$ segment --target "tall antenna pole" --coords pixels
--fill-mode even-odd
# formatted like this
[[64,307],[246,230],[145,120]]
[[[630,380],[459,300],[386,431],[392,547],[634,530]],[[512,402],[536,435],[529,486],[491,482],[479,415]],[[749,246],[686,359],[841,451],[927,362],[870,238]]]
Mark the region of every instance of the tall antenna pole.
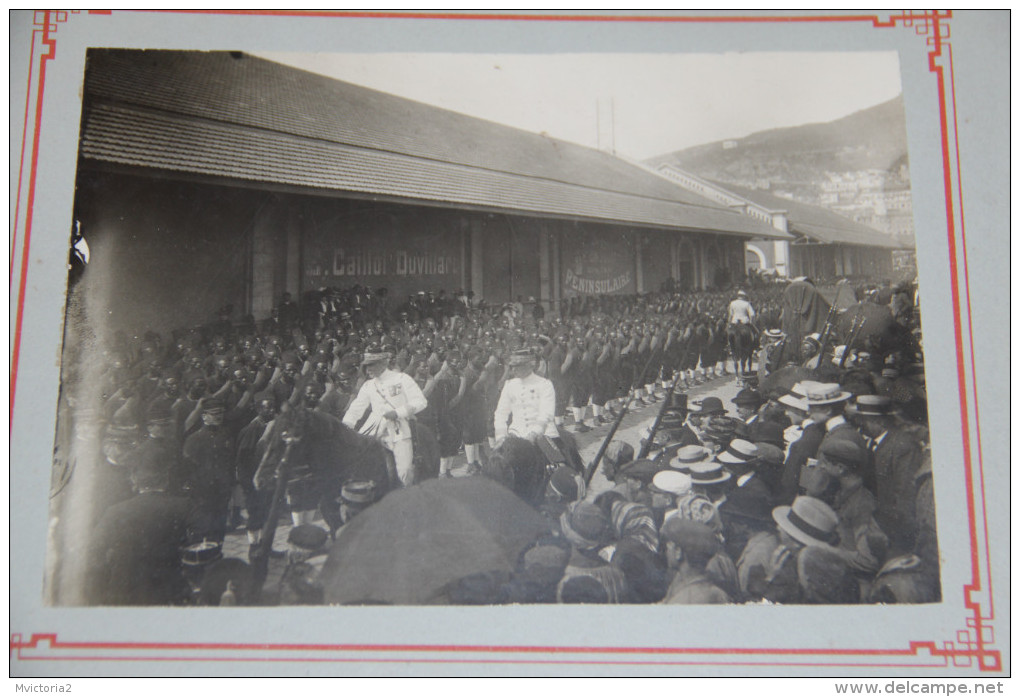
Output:
[[610,125],[611,133],[611,150],[612,154],[616,155],[615,140],[615,98],[611,97],[610,100],[610,105],[611,121]]

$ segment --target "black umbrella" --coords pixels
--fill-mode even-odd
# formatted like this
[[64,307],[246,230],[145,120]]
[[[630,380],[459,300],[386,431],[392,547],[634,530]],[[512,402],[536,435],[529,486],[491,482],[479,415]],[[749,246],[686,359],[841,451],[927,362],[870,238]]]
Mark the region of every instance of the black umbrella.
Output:
[[332,604],[387,604],[410,605],[441,603],[452,584],[465,577],[488,572],[513,572],[522,550],[551,529],[546,519],[503,486],[484,477],[433,480],[390,493],[343,528],[324,565],[321,576],[326,602]]

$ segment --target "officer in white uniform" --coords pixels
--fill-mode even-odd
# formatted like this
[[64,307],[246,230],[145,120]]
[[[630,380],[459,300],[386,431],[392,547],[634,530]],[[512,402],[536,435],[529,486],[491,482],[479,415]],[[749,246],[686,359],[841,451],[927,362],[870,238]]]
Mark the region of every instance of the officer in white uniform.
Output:
[[755,316],[755,312],[752,305],[747,299],[746,291],[740,290],[737,293],[737,298],[730,303],[728,310],[728,324],[751,324]]
[[557,439],[558,433],[554,422],[555,410],[555,391],[551,381],[534,373],[536,363],[534,355],[528,350],[515,352],[510,358],[509,364],[510,376],[503,387],[494,416],[494,432],[497,445],[510,435],[534,442],[542,435]]
[[377,437],[393,455],[397,478],[403,487],[414,483],[412,434],[408,419],[427,407],[427,400],[419,387],[409,375],[389,369],[390,353],[365,353],[362,364],[369,378],[363,385],[345,413],[342,423],[353,429],[369,407],[371,412],[359,432]]

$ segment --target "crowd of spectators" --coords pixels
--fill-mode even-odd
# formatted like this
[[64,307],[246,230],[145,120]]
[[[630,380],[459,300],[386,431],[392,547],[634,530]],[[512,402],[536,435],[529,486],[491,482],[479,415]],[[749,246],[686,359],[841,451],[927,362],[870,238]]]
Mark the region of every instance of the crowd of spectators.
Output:
[[[220,544],[229,530],[245,527],[254,548],[266,515],[254,483],[271,424],[281,413],[301,407],[339,421],[365,378],[359,363],[366,351],[392,353],[391,366],[417,381],[430,405],[417,418],[437,437],[440,454],[485,458],[493,437],[493,417],[510,354],[528,347],[555,388],[557,424],[580,433],[609,423],[627,403],[655,403],[675,377],[679,391],[728,374],[726,313],[733,291],[680,291],[670,288],[642,295],[577,296],[550,310],[532,298],[492,306],[466,292],[419,292],[396,304],[385,291],[355,286],[305,293],[297,303],[285,293],[268,319],[236,318],[228,305],[209,325],[117,336],[82,360],[101,360],[102,366],[65,371],[57,443],[58,472],[68,473],[84,459],[99,467],[94,563],[106,580],[91,602],[156,604],[182,602],[179,548]],[[890,601],[892,592],[876,578],[921,578],[926,585],[913,600],[937,595],[937,556],[931,512],[930,463],[923,417],[899,408],[924,393],[919,354],[866,355],[862,352],[823,383],[807,380],[783,407],[778,397],[749,389],[735,416],[707,399],[680,423],[681,410],[668,410],[654,460],[634,460],[625,443],[613,444],[605,462],[614,489],[595,495],[564,472],[551,478],[554,531],[522,554],[519,576],[493,583],[485,602],[831,602]],[[747,287],[759,334],[779,330],[785,284],[760,282]],[[110,540],[122,540],[127,521],[146,526],[148,552],[112,549]],[[321,511],[334,535],[344,520],[340,487]],[[116,577],[116,555],[142,555],[146,573]],[[180,524],[157,529],[145,522],[159,508]],[[882,287],[861,287],[853,295],[880,303]],[[891,465],[875,459],[882,443],[895,445]],[[100,374],[96,390],[73,376]],[[830,438],[838,419],[851,438]],[[363,493],[346,501],[353,508],[368,502]],[[479,579],[464,582],[477,593]]]

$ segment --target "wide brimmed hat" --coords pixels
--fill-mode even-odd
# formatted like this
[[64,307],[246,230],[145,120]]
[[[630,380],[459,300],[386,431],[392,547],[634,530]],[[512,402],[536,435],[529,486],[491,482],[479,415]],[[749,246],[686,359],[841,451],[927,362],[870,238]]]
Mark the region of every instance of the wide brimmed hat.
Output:
[[821,500],[807,496],[798,496],[791,506],[780,506],[773,509],[772,516],[777,525],[792,537],[804,544],[811,546],[833,546],[837,541],[836,529],[839,523],[839,518],[835,511]]
[[689,466],[696,463],[709,461],[712,457],[712,452],[707,447],[696,445],[686,445],[679,447],[676,451],[675,456],[670,460],[669,465],[672,469],[683,471],[687,470]]
[[366,352],[361,361],[362,366],[368,365],[385,361],[387,362],[392,358],[392,354],[388,352]]
[[848,410],[860,416],[888,416],[893,412],[894,406],[892,400],[888,397],[877,395],[859,395],[855,402],[848,407]]
[[723,469],[721,463],[712,461],[694,463],[689,466],[687,470],[694,485],[710,485],[722,483],[731,479],[732,475],[731,473]]
[[659,472],[653,477],[650,488],[674,496],[679,496],[691,490],[692,480],[689,475],[673,470],[664,470]]
[[759,452],[758,447],[753,443],[740,439],[733,439],[716,457],[717,461],[727,465],[752,464],[757,460]]
[[805,397],[808,407],[840,403],[849,399],[852,397],[852,393],[841,389],[840,385],[833,383],[818,383],[809,387],[805,393]]
[[808,390],[819,384],[811,381],[796,382],[789,390],[788,393],[779,397],[777,401],[782,404],[803,411],[807,411],[807,403],[806,394]]

